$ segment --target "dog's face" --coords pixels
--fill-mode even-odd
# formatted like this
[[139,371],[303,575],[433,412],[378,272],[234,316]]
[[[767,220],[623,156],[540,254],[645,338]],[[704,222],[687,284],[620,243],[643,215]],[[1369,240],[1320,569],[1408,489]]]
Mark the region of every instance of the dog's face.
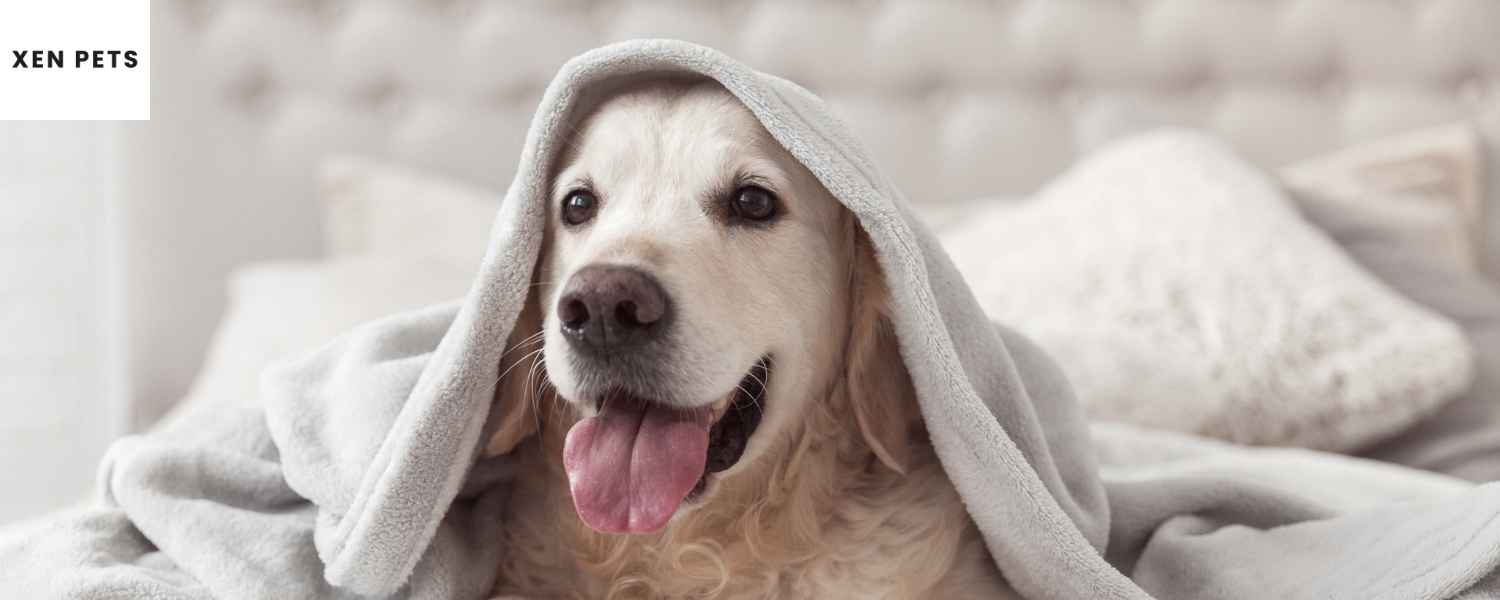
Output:
[[837,378],[849,327],[853,219],[801,164],[775,142],[745,107],[717,85],[663,83],[623,92],[600,104],[570,141],[551,180],[547,242],[538,276],[546,373],[554,389],[582,418],[568,433],[563,459],[579,516],[599,531],[640,532],[661,528],[683,505],[711,494],[715,478],[729,477],[772,444]]

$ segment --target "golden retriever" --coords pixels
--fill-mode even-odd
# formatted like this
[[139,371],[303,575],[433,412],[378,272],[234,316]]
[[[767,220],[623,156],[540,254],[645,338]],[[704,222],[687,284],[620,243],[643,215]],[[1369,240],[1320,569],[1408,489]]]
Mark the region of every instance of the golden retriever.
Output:
[[928,441],[887,314],[887,292],[871,246],[854,217],[723,88],[711,82],[658,81],[620,90],[591,110],[566,145],[552,172],[546,236],[532,295],[508,346],[497,394],[498,425],[487,445],[488,455],[511,453],[524,469],[506,511],[506,555],[499,567],[496,595],[529,598],[1012,598]]

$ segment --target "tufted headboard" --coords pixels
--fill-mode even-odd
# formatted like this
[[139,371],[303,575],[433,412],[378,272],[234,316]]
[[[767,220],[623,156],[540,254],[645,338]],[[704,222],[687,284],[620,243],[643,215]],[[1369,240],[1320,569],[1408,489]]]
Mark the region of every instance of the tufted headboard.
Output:
[[1257,162],[1273,166],[1384,134],[1470,117],[1500,101],[1500,2],[1493,0],[923,0],[520,1],[159,0],[153,4],[153,121],[126,127],[123,211],[127,346],[132,395],[147,407],[173,401],[189,383],[223,305],[224,275],[237,264],[271,258],[314,257],[321,249],[313,176],[321,156],[355,152],[433,168],[502,189],[510,177],[530,114],[552,72],[569,56],[603,43],[634,37],[677,37],[715,46],[754,65],[804,84],[829,100],[869,145],[883,166],[917,202],[943,203],[976,196],[1029,191],[1078,155],[1080,124],[1103,112],[1144,107],[1155,117],[1219,132]]

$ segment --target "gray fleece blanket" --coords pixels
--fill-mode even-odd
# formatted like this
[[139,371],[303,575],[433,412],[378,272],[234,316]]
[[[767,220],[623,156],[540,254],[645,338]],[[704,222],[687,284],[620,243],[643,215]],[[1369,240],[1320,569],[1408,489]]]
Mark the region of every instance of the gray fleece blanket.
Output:
[[193,598],[485,598],[502,552],[496,528],[511,477],[504,457],[480,460],[478,446],[490,419],[499,358],[529,287],[541,240],[544,180],[561,138],[589,97],[622,78],[689,74],[717,80],[743,102],[775,137],[855,214],[873,242],[894,298],[893,320],[933,444],[1005,578],[1027,598],[1298,598],[1339,599],[1495,597],[1500,591],[1500,486],[1478,486],[1316,453],[1252,452],[1120,428],[1090,430],[1057,367],[1034,346],[1008,330],[991,326],[931,234],[914,218],[905,200],[818,98],[785,80],[758,73],[712,50],[676,41],[634,41],[595,50],[568,62],[547,90],[529,132],[517,174],[495,222],[488,253],[468,294],[459,302],[370,322],[313,354],[266,373],[261,406],[245,409],[200,408],[169,430],[117,442],[101,467],[98,503],[0,531],[0,598]]

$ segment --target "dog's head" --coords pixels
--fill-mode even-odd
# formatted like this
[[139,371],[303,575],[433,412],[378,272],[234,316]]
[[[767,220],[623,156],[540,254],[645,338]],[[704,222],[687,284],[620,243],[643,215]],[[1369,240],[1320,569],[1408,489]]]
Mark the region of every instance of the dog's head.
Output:
[[[683,505],[711,496],[716,478],[728,478],[771,451],[778,437],[797,431],[810,404],[840,393],[851,397],[849,421],[886,464],[900,470],[907,424],[879,399],[909,389],[902,366],[875,365],[874,355],[894,356],[894,346],[883,316],[885,291],[869,244],[853,217],[732,95],[714,83],[657,82],[616,92],[592,110],[567,143],[552,172],[545,246],[535,285],[546,377],[579,420],[568,432],[562,457],[578,515],[599,531],[640,532],[661,529]],[[491,450],[513,446],[521,427],[504,427]]]

